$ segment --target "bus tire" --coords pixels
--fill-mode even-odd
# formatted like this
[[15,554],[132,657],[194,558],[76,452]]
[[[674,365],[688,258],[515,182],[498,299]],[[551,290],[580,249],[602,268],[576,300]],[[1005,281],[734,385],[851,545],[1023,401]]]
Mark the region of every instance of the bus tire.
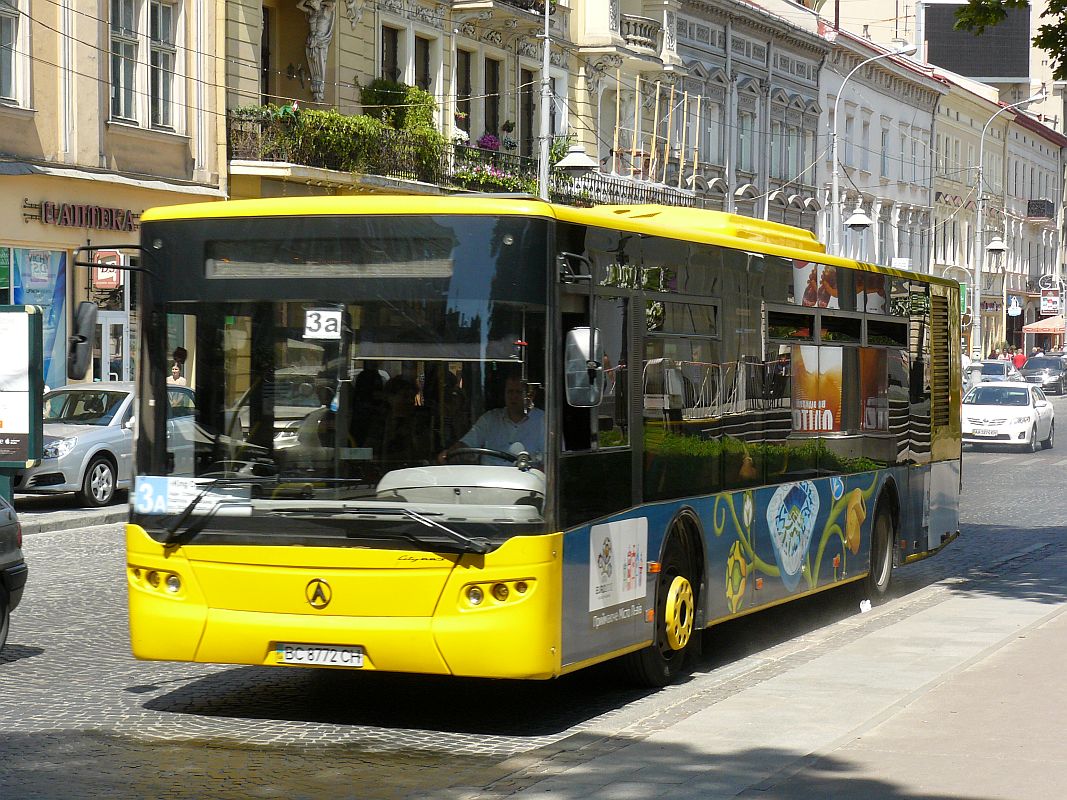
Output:
[[654,639],[651,645],[624,657],[625,672],[631,681],[643,687],[657,688],[669,685],[682,670],[689,650],[696,647],[695,640],[701,635],[695,626],[699,580],[691,548],[687,546],[685,535],[677,532],[672,533],[665,548],[657,581],[655,606]]
[[867,598],[876,603],[884,599],[891,583],[893,567],[893,545],[895,541],[894,518],[886,502],[879,502],[872,528],[870,559],[870,569],[864,586]]

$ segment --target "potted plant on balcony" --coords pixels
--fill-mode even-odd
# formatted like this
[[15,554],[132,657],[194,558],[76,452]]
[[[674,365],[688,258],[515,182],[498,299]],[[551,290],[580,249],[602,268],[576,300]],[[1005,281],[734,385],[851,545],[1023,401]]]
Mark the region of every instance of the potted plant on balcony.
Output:
[[457,109],[454,113],[454,118],[455,122],[458,127],[464,128],[469,117],[468,113]]
[[486,132],[476,142],[477,147],[484,150],[498,151],[500,148],[500,141],[496,135]]
[[515,125],[513,121],[509,119],[505,121],[501,124],[501,131],[504,133],[511,133],[515,130]]

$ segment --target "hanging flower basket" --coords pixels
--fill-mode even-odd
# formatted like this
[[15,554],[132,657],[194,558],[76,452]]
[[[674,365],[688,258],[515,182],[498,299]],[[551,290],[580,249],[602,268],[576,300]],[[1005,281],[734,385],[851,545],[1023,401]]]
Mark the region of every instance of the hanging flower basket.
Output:
[[486,133],[477,140],[476,145],[480,148],[486,150],[498,151],[500,148],[500,140],[494,134]]
[[501,126],[501,131],[504,133],[510,133],[514,131],[515,127],[514,122],[510,120],[506,120]]

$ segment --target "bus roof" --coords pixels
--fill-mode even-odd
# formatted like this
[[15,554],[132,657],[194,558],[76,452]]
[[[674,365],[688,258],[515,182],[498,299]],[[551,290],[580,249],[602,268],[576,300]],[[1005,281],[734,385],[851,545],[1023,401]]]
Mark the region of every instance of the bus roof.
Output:
[[333,216],[351,214],[398,215],[422,214],[496,216],[540,216],[563,221],[729,247],[735,249],[879,272],[952,286],[956,283],[949,279],[881,266],[826,254],[825,248],[811,232],[785,224],[713,210],[652,204],[604,205],[585,208],[550,204],[531,196],[497,195],[381,195],[289,197],[194,203],[150,208],[142,214],[140,222],[253,217],[306,216]]

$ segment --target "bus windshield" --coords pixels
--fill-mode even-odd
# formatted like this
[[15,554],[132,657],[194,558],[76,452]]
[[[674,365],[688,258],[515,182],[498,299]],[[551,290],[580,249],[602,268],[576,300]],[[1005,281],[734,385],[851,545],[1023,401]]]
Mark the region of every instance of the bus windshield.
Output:
[[[306,219],[300,231],[256,229],[204,242],[199,280],[169,285],[155,311],[166,321],[148,349],[155,379],[146,390],[160,396],[163,379],[186,382],[195,395],[195,413],[168,416],[155,439],[142,429],[138,469],[143,474],[200,479],[246,493],[256,513],[379,514],[393,526],[401,507],[447,523],[535,524],[543,520],[545,431],[543,415],[547,278],[521,250],[529,220],[515,220],[511,234],[498,222],[476,218],[451,225],[396,219],[360,234],[359,221],[351,220],[344,232],[318,231]],[[517,274],[523,261],[536,278]]]

